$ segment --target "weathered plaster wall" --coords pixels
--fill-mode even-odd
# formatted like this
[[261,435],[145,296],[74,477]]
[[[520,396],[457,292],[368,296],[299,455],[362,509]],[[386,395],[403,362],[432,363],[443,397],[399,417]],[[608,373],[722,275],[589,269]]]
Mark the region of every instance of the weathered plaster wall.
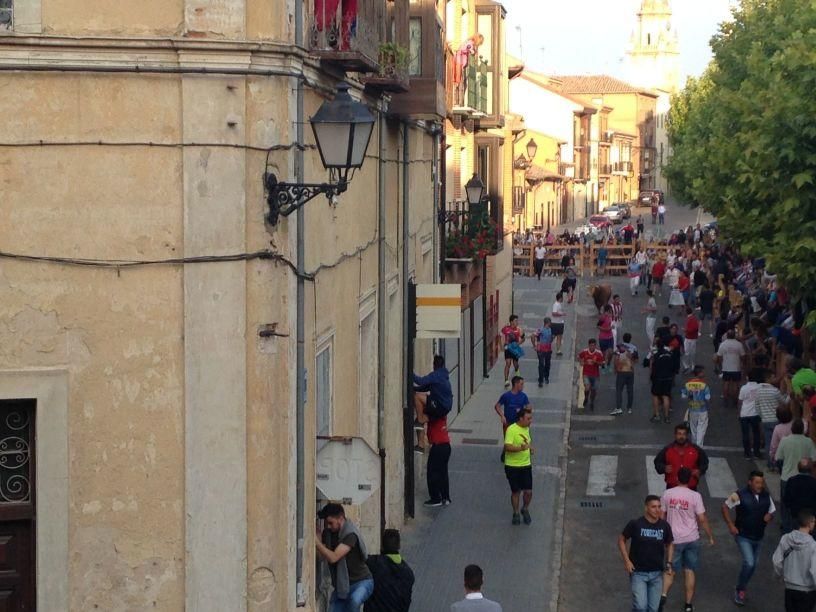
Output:
[[[167,266],[118,271],[4,260],[0,264],[0,369],[65,368],[68,373],[68,475],[69,597],[64,609],[132,610],[137,609],[177,610],[183,607],[183,379],[180,269]],[[149,149],[136,147],[45,147],[3,148],[0,175],[7,222],[0,224],[0,242],[4,249],[27,254],[92,258],[147,259],[179,256],[182,248],[181,153],[179,149]],[[107,138],[162,141],[178,139],[179,84],[173,79],[140,79],[70,75],[6,75],[0,81],[0,103],[17,110],[6,122],[5,142],[71,141]],[[44,462],[48,462],[49,447],[40,447]],[[152,95],[138,95],[147,85]]]

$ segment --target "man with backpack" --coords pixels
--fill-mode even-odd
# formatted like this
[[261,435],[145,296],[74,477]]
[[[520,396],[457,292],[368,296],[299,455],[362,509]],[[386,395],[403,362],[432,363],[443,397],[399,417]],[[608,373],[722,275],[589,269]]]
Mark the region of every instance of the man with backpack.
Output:
[[444,357],[436,355],[433,360],[433,371],[423,378],[414,374],[413,380],[415,386],[414,391],[416,419],[415,427],[420,433],[420,442],[415,449],[421,452],[425,449],[422,441],[424,426],[434,420],[446,417],[452,408],[453,396],[448,371],[445,365]]
[[535,334],[532,339],[538,358],[538,386],[542,387],[544,383],[549,384],[549,377],[551,368],[553,333],[551,326],[551,319],[546,317],[541,328]]

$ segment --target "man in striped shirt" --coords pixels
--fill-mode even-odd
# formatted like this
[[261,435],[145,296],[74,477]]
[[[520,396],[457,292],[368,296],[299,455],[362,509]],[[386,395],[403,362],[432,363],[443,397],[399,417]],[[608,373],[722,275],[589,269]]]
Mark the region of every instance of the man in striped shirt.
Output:
[[772,469],[774,458],[771,456],[770,449],[773,431],[778,422],[777,415],[777,410],[789,402],[789,397],[781,393],[779,389],[770,383],[773,373],[767,369],[764,373],[764,378],[756,390],[755,398],[755,405],[760,415],[765,439],[766,449],[768,453],[768,466]]

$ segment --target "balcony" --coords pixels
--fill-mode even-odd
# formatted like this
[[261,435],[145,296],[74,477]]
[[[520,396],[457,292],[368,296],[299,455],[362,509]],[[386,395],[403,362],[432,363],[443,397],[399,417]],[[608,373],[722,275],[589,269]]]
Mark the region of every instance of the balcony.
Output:
[[602,144],[611,144],[613,140],[614,132],[606,130],[601,130],[599,142]]
[[386,32],[387,39],[378,48],[378,72],[362,78],[366,88],[395,93],[403,93],[409,91],[409,0],[393,0],[387,3],[386,18],[389,25]]
[[623,175],[630,176],[633,172],[633,163],[630,161],[622,161],[612,163],[612,173],[616,175]]
[[501,226],[496,221],[487,201],[481,205],[475,206],[469,210],[465,208],[465,204],[456,202],[449,205],[448,210],[444,215],[446,243],[445,247],[446,259],[470,259],[481,260],[490,255],[494,255],[500,250],[501,240]]
[[391,114],[418,119],[437,121],[446,117],[446,68],[448,64],[448,58],[452,58],[452,53],[445,44],[443,23],[440,17],[434,0],[412,0],[409,4],[409,33],[407,69],[410,87],[407,92],[393,95],[389,110]]
[[451,58],[453,64],[449,72],[451,79],[447,86],[450,90],[450,110],[453,115],[460,115],[469,118],[487,117],[487,92],[488,88],[487,77],[487,62],[481,57],[477,59],[470,58],[467,67],[462,70],[456,64],[455,57],[452,53]]
[[599,165],[599,174],[604,176],[608,176],[612,174],[612,164],[604,163],[603,163]]
[[[331,64],[345,71],[366,73],[377,72],[380,46],[386,39],[386,9],[384,0],[359,0],[355,3],[344,3],[337,0],[311,0],[312,11],[310,28],[309,51],[323,62]],[[350,6],[356,6],[356,11],[350,10]]]
[[505,114],[508,108],[508,78],[507,55],[505,51],[505,25],[506,11],[501,4],[492,0],[476,0],[477,30],[484,38],[478,52],[479,58],[477,69],[480,79],[478,83],[479,112],[487,116],[479,119],[479,129],[502,128],[505,122]]

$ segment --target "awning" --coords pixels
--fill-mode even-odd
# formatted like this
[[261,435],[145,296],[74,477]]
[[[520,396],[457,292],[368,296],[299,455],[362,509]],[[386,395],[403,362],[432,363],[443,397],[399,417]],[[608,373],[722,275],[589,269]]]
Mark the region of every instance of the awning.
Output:
[[565,178],[564,176],[537,165],[533,165],[525,171],[525,179],[532,184],[538,183],[546,181],[559,182],[563,181]]

